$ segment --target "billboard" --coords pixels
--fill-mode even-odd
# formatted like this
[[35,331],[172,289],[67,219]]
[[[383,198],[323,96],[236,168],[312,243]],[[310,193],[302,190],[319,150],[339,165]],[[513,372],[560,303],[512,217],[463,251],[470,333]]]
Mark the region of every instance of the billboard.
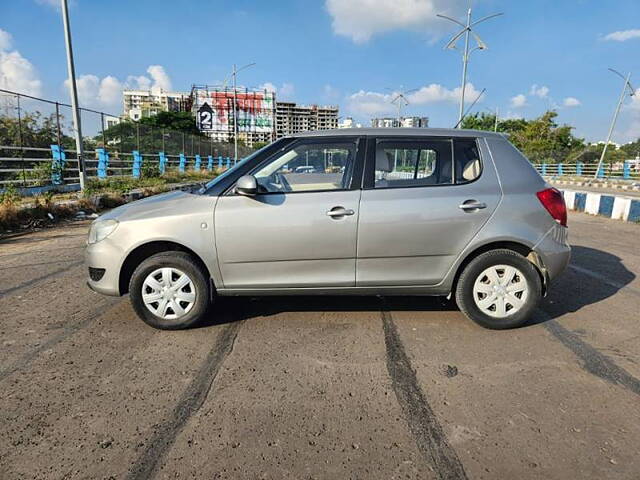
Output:
[[223,134],[233,133],[233,123],[234,115],[233,110],[234,98],[236,103],[236,113],[238,121],[238,132],[243,133],[270,133],[274,131],[275,117],[275,96],[273,92],[261,91],[236,90],[235,95],[232,89],[220,89],[205,87],[195,89],[194,108],[196,112],[196,121],[199,129],[204,132]]

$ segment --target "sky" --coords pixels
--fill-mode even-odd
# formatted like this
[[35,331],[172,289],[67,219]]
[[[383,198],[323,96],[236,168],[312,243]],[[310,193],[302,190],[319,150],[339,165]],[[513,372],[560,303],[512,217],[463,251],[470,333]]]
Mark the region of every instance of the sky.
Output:
[[[463,21],[469,0],[173,0],[70,0],[70,13],[81,106],[118,114],[122,113],[122,88],[138,88],[189,91],[192,84],[217,84],[227,78],[233,65],[257,64],[239,73],[238,83],[250,88],[274,88],[278,99],[317,104],[338,104],[342,118],[350,116],[368,127],[371,116],[395,116],[394,91],[418,89],[409,94],[404,114],[428,116],[432,127],[452,127],[457,120],[462,68],[461,51],[443,49],[459,27],[435,16],[438,12]],[[473,0],[473,18],[478,19],[497,12],[505,14],[478,25],[475,30],[489,48],[472,52],[465,96],[473,101],[485,87],[486,91],[472,111],[498,110],[501,118],[534,118],[550,108],[557,109],[559,122],[575,126],[575,134],[592,142],[604,139],[624,81],[607,70],[609,66],[625,73],[630,72],[637,96],[627,96],[613,138],[619,144],[640,138],[640,0]],[[65,48],[58,0],[0,0],[0,88],[69,102]]]

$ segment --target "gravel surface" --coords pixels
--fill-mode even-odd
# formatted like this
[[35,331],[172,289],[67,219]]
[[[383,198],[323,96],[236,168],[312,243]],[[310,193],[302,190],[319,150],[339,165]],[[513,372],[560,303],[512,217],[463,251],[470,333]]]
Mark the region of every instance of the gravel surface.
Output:
[[571,266],[553,287],[528,327],[509,331],[487,331],[467,320],[451,303],[432,298],[273,297],[220,299],[204,325],[186,332],[155,331],[136,318],[126,298],[102,297],[86,288],[83,251],[88,222],[77,222],[0,241],[0,479],[137,479],[156,478],[259,479],[391,478],[442,479],[557,479],[580,478],[638,479],[640,434],[640,257],[637,246],[640,226],[572,212],[569,221],[574,252]]

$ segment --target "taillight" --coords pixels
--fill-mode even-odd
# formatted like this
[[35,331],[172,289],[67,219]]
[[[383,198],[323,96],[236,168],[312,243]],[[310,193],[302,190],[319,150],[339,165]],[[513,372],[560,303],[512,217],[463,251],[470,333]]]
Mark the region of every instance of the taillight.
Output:
[[536,193],[539,200],[545,208],[555,220],[563,226],[567,226],[567,212],[566,207],[562,193],[555,188],[549,188]]

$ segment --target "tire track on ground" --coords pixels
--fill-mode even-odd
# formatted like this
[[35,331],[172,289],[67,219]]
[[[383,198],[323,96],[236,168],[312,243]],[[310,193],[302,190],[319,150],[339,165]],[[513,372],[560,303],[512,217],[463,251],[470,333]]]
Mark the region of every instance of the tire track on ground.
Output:
[[542,318],[544,327],[549,332],[567,348],[571,351],[581,360],[583,369],[592,374],[610,383],[621,386],[635,394],[640,395],[640,380],[632,375],[623,368],[617,365],[612,359],[581,339],[578,335],[563,327],[560,323],[553,319],[544,311],[538,309],[538,313]]
[[60,275],[73,269],[74,268],[84,264],[84,260],[80,260],[75,262],[70,263],[67,267],[36,277],[21,284],[8,288],[4,290],[0,290],[0,295],[3,296],[28,287],[33,285],[43,280],[55,278]]
[[29,364],[43,352],[62,342],[90,324],[105,313],[105,310],[115,305],[122,300],[118,297],[108,297],[106,304],[93,311],[88,317],[80,322],[64,328],[63,331],[41,344],[37,347],[23,355],[11,365],[5,369],[0,370],[0,381],[2,381]]
[[184,392],[169,418],[164,421],[154,433],[143,452],[135,461],[126,478],[130,480],[139,480],[152,478],[163,461],[165,456],[188,421],[202,406],[224,361],[232,351],[239,331],[245,321],[239,320],[224,327],[200,368],[195,378]]
[[464,468],[455,451],[449,444],[445,434],[418,383],[416,374],[406,353],[391,314],[384,305],[381,312],[387,356],[386,363],[396,397],[405,416],[410,430],[424,458],[433,469],[439,479],[446,480],[462,480],[467,478]]

